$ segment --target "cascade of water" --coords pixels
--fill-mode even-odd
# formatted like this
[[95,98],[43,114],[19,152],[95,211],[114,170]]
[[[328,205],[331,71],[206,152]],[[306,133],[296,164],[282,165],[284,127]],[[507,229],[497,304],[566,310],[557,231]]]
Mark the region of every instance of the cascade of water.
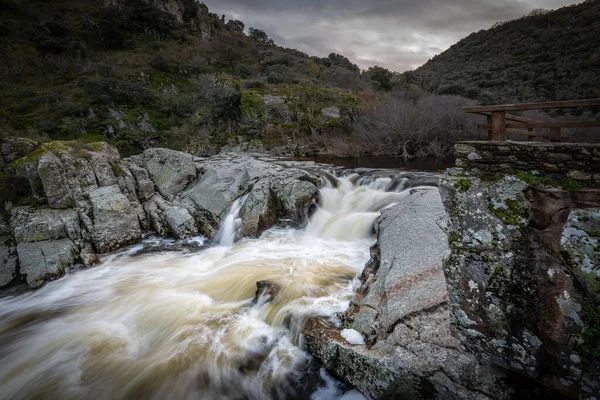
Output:
[[[101,265],[69,275],[34,292],[15,297],[0,298],[0,391],[3,397],[16,399],[45,398],[79,399],[88,398],[258,399],[293,398],[292,385],[304,372],[308,355],[300,349],[302,324],[310,315],[332,318],[349,307],[349,300],[360,283],[357,278],[369,258],[369,247],[374,242],[373,225],[381,210],[399,201],[407,192],[388,191],[392,179],[388,177],[361,180],[356,174],[329,180],[329,185],[321,189],[318,209],[303,230],[272,228],[260,238],[233,244],[240,225],[240,214],[245,198],[236,200],[220,227],[215,246],[194,252],[164,251],[143,254],[138,247],[105,257]],[[343,398],[343,391],[326,376],[321,376],[323,386],[313,398]],[[253,302],[259,281],[267,281],[272,291]]]
[[236,236],[241,226],[242,221],[239,217],[240,211],[247,198],[248,194],[236,200],[235,200],[228,213],[221,223],[221,224],[215,237],[215,242],[221,246],[230,247],[234,244]]

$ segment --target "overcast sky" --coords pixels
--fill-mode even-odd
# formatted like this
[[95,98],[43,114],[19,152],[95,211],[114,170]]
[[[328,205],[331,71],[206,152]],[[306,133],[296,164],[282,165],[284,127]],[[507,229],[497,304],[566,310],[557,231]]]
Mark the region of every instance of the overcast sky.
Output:
[[552,9],[580,2],[571,0],[204,0],[212,12],[226,15],[226,19],[240,19],[246,26],[263,29],[281,46],[298,49],[312,55],[325,56],[333,52],[344,55],[364,69],[377,64],[392,70],[403,72],[418,67],[472,32],[489,28],[494,22],[508,20],[522,16],[537,8]]

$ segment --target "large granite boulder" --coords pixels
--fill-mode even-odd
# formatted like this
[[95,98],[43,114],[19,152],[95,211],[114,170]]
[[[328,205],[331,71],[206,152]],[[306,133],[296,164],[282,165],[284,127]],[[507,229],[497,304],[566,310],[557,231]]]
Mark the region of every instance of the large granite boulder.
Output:
[[372,250],[372,256],[361,277],[362,285],[342,319],[342,327],[336,327],[318,319],[310,319],[304,331],[306,348],[323,362],[324,366],[353,385],[370,398],[426,398],[436,395],[440,398],[472,399],[507,398],[508,393],[499,381],[504,376],[486,363],[479,363],[475,356],[464,351],[459,341],[452,336],[447,305],[447,291],[442,267],[443,257],[448,248],[444,230],[446,222],[445,212],[437,189],[416,190],[395,206],[385,210],[376,223],[377,243]]
[[204,172],[200,180],[181,195],[183,202],[194,207],[197,211],[196,217],[202,234],[213,237],[220,222],[228,212],[235,201],[246,196],[239,215],[243,219],[242,235],[247,236],[256,236],[274,224],[279,219],[288,219],[299,223],[306,215],[303,210],[317,193],[320,179],[306,171],[295,168],[287,168],[274,163],[260,160],[252,157],[234,154],[227,154],[211,158],[200,164]]
[[30,287],[34,289],[39,288],[47,282],[63,276],[67,267],[75,263],[77,259],[77,250],[73,242],[69,239],[59,239],[61,240],[34,242],[36,243],[19,243],[17,249],[20,266],[20,272]]
[[[67,142],[58,141],[42,144],[30,153],[12,162],[11,166],[15,168],[17,175],[28,178],[34,197],[39,198],[45,198],[51,208],[61,209],[75,207],[79,201],[85,200],[89,192],[103,186],[110,186],[120,183],[117,175],[121,175],[120,157],[116,148],[105,143],[81,144],[77,142]],[[130,187],[135,187],[132,180]]]
[[159,192],[165,199],[170,200],[179,193],[183,191],[191,183],[195,181],[198,173],[195,163],[193,161],[193,156],[189,154],[167,149],[153,148],[145,151],[141,156],[141,164],[148,172],[149,176],[156,186]]
[[[8,242],[22,244],[20,253],[24,252],[29,270],[27,281],[33,287],[38,287],[46,280],[55,279],[63,274],[65,262],[72,259],[89,267],[98,261],[97,253],[106,253],[140,241],[143,229],[153,229],[158,235],[182,239],[202,234],[213,237],[220,222],[235,201],[242,198],[247,200],[241,211],[244,221],[240,234],[244,236],[256,236],[283,218],[298,223],[308,216],[307,206],[314,205],[320,178],[296,167],[286,166],[246,156],[225,155],[202,161],[188,154],[166,149],[150,149],[139,155],[121,161],[117,149],[105,143],[88,143],[57,141],[39,145],[28,154],[11,151],[10,170],[28,179],[36,207],[17,207],[12,209]],[[2,247],[1,287],[26,272],[19,273],[15,246]],[[61,250],[55,262],[46,265],[45,261],[33,262],[34,256],[43,256],[42,249],[70,249],[62,239],[69,239],[74,250]],[[27,149],[32,149],[33,143],[25,142]],[[39,207],[46,201],[48,207]]]
[[507,370],[536,381],[558,394],[574,398],[588,398],[598,393],[600,370],[599,366],[600,344],[598,322],[600,306],[597,236],[600,232],[599,225],[600,191],[593,189],[569,191],[538,175],[521,173],[522,179],[509,174],[500,176],[453,168],[440,179],[440,192],[451,221],[449,235],[451,252],[444,265],[448,286],[453,332],[470,351]]
[[95,247],[99,253],[106,253],[140,241],[142,237],[138,216],[127,197],[122,194],[118,186],[101,187],[89,194],[93,215],[93,225],[91,229],[91,237]]

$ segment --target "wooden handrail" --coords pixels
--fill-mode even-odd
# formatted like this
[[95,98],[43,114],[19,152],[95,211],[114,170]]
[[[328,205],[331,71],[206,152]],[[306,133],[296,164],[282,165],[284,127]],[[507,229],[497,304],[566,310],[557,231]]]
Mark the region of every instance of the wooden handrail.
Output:
[[514,111],[533,110],[544,109],[567,108],[600,106],[600,99],[587,99],[583,100],[574,100],[566,101],[546,102],[513,104],[485,106],[467,107],[462,109],[464,112],[471,113],[492,112],[497,111]]
[[538,133],[534,132],[511,128],[507,128],[506,131],[507,133],[525,135],[525,136],[540,137],[547,137],[548,135],[542,133]]
[[[537,137],[547,137],[553,142],[563,141],[566,138],[561,138],[561,128],[592,127],[600,127],[600,121],[596,120],[592,121],[555,121],[549,122],[539,121],[506,113],[510,111],[563,108],[582,107],[591,107],[600,106],[600,99],[588,99],[584,100],[578,100],[535,103],[511,104],[462,108],[464,112],[487,116],[487,124],[479,124],[477,127],[488,130],[488,139],[496,141],[505,141],[507,133],[523,135],[527,136],[531,142]],[[533,132],[534,128],[549,128],[549,134]],[[590,140],[595,141],[595,138],[577,137],[570,140]],[[514,123],[507,123],[509,121]]]
[[[538,121],[531,119],[511,114],[506,114],[506,120],[515,122],[532,123],[537,123]],[[473,113],[487,116],[491,116],[492,112],[473,112]],[[463,107],[463,111],[465,110]]]
[[[563,128],[596,127],[600,127],[600,121],[567,121],[549,122],[545,122],[531,121],[533,122],[515,124],[507,123],[506,126],[508,128],[521,128],[525,127],[530,128],[554,128],[558,127]],[[491,129],[491,125],[487,124],[478,124],[479,129]],[[506,120],[509,120],[508,116]]]

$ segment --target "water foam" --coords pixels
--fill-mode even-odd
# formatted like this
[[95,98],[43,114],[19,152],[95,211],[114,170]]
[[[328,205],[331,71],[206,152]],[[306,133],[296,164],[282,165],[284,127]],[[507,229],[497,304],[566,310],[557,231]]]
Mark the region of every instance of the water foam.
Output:
[[[381,210],[405,197],[407,192],[383,192],[391,183],[390,178],[374,179],[362,186],[353,184],[350,177],[342,177],[338,183],[320,190],[320,206],[304,230],[273,228],[257,239],[247,239],[234,244],[243,199],[235,202],[219,230],[218,246],[185,253],[169,250],[147,253],[141,251],[148,246],[159,246],[160,242],[151,238],[143,244],[104,257],[100,266],[69,275],[34,292],[0,299],[0,393],[7,398],[119,399],[140,398],[264,399],[293,398],[295,382],[302,376],[309,356],[301,348],[301,329],[306,318],[316,316],[335,319],[335,314],[344,311],[359,283],[357,278],[369,257],[368,249],[374,240],[373,225]],[[324,385],[315,392],[313,399],[338,398],[359,398],[356,392],[345,393],[326,373],[320,378]],[[279,290],[272,300],[253,301],[258,281],[267,281]],[[205,240],[199,238],[191,243],[203,244]]]

